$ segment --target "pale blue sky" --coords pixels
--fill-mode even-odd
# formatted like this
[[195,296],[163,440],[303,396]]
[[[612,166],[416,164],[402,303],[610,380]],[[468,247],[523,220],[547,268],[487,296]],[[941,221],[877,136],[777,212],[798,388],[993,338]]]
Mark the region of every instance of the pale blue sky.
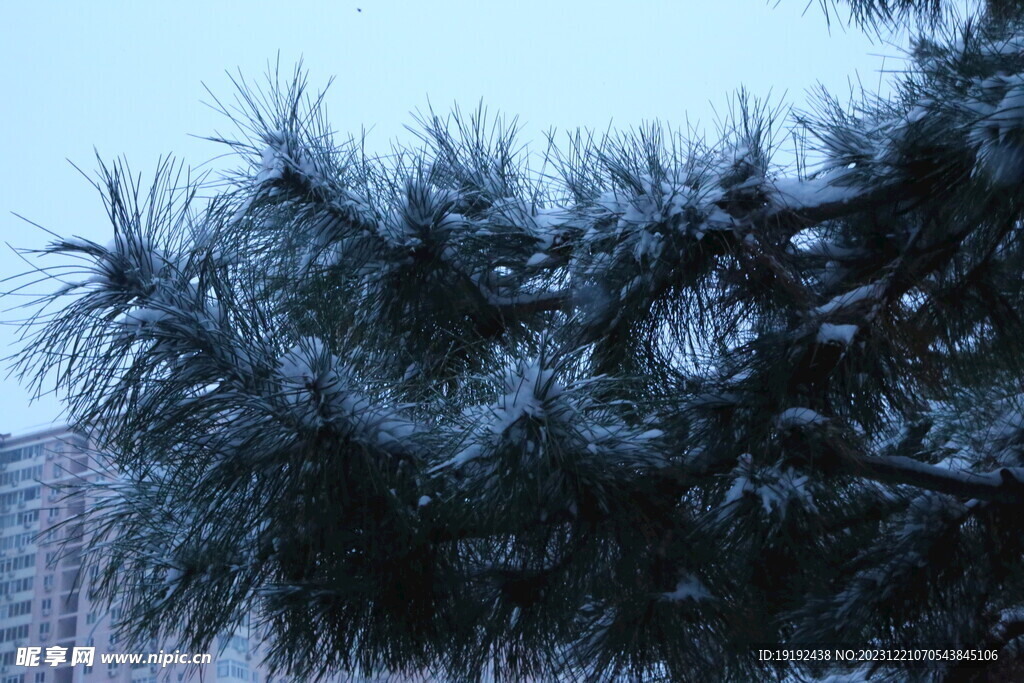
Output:
[[[0,136],[0,230],[5,242],[22,247],[41,247],[47,236],[9,214],[14,211],[58,233],[108,241],[110,230],[94,190],[64,159],[93,171],[95,146],[105,160],[124,154],[136,170],[150,176],[160,155],[172,152],[196,167],[222,152],[216,145],[194,138],[228,128],[226,120],[205,105],[204,82],[219,96],[232,95],[225,69],[257,79],[279,52],[287,70],[302,56],[315,89],[336,77],[326,102],[332,126],[343,135],[372,127],[367,146],[382,153],[413,119],[409,113],[430,103],[442,114],[455,102],[467,110],[482,100],[490,110],[519,116],[526,137],[540,150],[546,129],[627,127],[655,118],[682,128],[686,121],[713,124],[712,103],[722,109],[732,91],[744,84],[753,94],[800,105],[817,81],[845,97],[858,74],[866,87],[877,87],[883,54],[889,69],[901,67],[898,48],[870,40],[855,29],[827,28],[817,0],[782,0],[774,8],[765,0],[678,1],[520,0],[515,2],[379,0],[328,2],[171,2],[120,1],[62,2],[0,0]],[[50,395],[30,405],[28,392],[0,373],[0,432],[18,433],[59,418],[60,404]],[[26,269],[6,248],[0,254],[0,273],[4,278]],[[11,353],[16,347],[12,328],[0,327],[0,346]]]

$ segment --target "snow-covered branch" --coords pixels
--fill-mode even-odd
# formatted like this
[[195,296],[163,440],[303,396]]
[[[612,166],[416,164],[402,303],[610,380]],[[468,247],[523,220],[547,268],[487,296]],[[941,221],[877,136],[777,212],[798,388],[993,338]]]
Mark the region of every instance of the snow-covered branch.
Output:
[[925,463],[906,456],[860,456],[850,467],[850,474],[890,484],[907,485],[922,489],[943,493],[965,499],[975,499],[1011,505],[1024,505],[1024,468],[1005,468],[983,473],[955,470]]

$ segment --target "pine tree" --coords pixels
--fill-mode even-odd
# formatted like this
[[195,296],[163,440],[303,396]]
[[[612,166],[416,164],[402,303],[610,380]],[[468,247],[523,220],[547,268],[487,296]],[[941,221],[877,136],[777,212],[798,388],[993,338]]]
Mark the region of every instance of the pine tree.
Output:
[[[1024,395],[1021,384],[1024,355],[1024,13],[1016,1],[992,2],[959,20],[938,0],[855,0],[851,15],[865,27],[916,25],[920,33],[891,97],[846,106],[827,95],[788,123],[806,136],[810,156],[794,171],[777,163],[781,113],[741,93],[720,141],[709,145],[655,124],[600,138],[580,131],[536,160],[517,140],[516,124],[480,111],[419,117],[419,146],[373,157],[356,139],[337,143],[300,70],[257,87],[238,79],[238,99],[222,110],[238,125],[238,139],[222,138],[243,164],[207,201],[197,199],[209,187],[166,160],[149,191],[120,163],[102,165],[98,182],[115,235],[109,245],[58,237],[42,254],[77,259],[42,271],[59,289],[41,298],[17,367],[39,390],[54,380],[77,424],[91,431],[119,477],[90,485],[99,502],[87,517],[98,596],[121,601],[126,631],[138,639],[182,630],[199,652],[251,611],[273,637],[272,664],[302,679],[346,671],[524,679],[756,680],[856,670],[856,680],[1011,680],[1024,674]],[[984,660],[799,665],[758,661],[758,648],[959,648]]]

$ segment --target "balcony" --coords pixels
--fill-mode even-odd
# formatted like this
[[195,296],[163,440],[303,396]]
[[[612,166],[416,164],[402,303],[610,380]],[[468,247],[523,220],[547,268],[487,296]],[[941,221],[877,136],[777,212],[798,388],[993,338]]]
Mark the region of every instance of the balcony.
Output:
[[74,617],[68,617],[62,618],[58,621],[58,638],[74,638],[77,634],[77,619]]

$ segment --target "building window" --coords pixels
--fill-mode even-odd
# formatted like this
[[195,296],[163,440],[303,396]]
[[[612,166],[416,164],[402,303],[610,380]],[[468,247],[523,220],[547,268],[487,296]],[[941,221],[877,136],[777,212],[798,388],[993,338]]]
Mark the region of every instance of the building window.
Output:
[[18,518],[18,523],[27,527],[39,520],[39,510],[32,510],[25,512],[19,513]]
[[227,677],[237,679],[244,681],[248,681],[249,677],[248,667],[244,663],[234,660],[229,659],[227,660],[222,660],[218,662],[218,677]]
[[50,622],[42,622],[39,626],[39,634],[41,638],[49,636],[50,631]]
[[0,619],[20,616],[32,613],[31,612],[31,600],[23,601],[0,607]]
[[19,640],[26,639],[29,634],[29,624],[25,624],[19,626],[0,629],[0,642],[8,642],[14,640]]

